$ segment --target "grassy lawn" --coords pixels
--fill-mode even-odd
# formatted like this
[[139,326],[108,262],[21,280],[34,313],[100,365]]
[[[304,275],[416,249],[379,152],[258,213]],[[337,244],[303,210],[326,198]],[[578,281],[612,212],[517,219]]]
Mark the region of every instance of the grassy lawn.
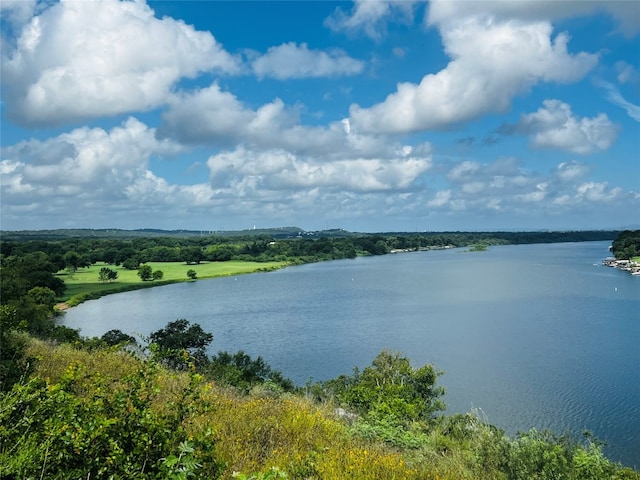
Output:
[[[182,262],[148,262],[153,271],[160,270],[164,273],[162,280],[158,281],[141,281],[137,274],[137,270],[128,270],[119,266],[109,265],[99,262],[87,268],[78,269],[75,273],[61,272],[57,274],[65,283],[67,287],[63,295],[59,300],[72,306],[90,298],[95,298],[112,293],[117,293],[134,289],[150,287],[189,280],[186,272],[193,269],[197,274],[198,279],[274,270],[288,265],[282,262],[260,262],[228,261],[226,262],[206,262],[195,265],[188,265]],[[119,272],[117,281],[104,283],[99,280],[99,270],[105,266]]]

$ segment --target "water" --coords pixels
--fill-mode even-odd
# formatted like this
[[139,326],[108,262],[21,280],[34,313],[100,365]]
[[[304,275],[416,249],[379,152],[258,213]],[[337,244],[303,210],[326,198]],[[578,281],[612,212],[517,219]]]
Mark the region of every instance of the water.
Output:
[[269,364],[301,385],[309,379],[324,380],[367,366],[383,347],[401,351],[417,366],[430,362],[447,373],[439,379],[448,392],[445,398],[450,413],[480,408],[490,422],[512,434],[532,427],[579,434],[586,428],[608,444],[605,451],[610,458],[640,468],[640,278],[601,265],[602,258],[608,255],[608,242],[507,246],[471,253],[460,250],[418,252],[312,264],[272,272],[183,283],[109,296],[87,302],[67,312],[63,324],[80,329],[83,336],[98,336],[113,328],[145,336],[178,318],[185,318],[215,335],[210,352],[243,350],[253,356],[261,355]]

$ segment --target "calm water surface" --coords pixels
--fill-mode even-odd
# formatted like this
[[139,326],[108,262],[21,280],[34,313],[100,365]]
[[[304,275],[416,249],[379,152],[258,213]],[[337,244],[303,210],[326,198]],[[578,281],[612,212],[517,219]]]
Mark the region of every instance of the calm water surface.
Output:
[[185,318],[215,335],[210,352],[243,350],[253,356],[261,355],[269,364],[297,382],[328,379],[367,366],[383,347],[403,352],[416,366],[431,362],[446,373],[439,382],[446,387],[448,412],[465,412],[478,407],[492,423],[512,434],[532,427],[579,433],[586,429],[608,443],[606,453],[613,459],[640,468],[640,278],[600,265],[608,253],[609,242],[492,247],[486,252],[469,253],[458,250],[419,252],[310,264],[272,272],[183,283],[109,296],[87,302],[67,312],[63,324],[80,329],[83,336],[98,336],[113,328],[145,336],[178,318]]

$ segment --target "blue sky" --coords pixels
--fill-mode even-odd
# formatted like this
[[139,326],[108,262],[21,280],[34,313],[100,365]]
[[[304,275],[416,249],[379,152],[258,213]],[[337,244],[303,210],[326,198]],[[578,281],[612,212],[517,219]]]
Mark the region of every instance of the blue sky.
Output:
[[3,0],[1,6],[2,47],[1,160],[1,228],[5,230],[63,228],[141,228],[233,230],[257,227],[297,226],[307,230],[342,228],[353,231],[576,229],[640,227],[640,1],[376,1],[334,2],[312,1],[156,2]]

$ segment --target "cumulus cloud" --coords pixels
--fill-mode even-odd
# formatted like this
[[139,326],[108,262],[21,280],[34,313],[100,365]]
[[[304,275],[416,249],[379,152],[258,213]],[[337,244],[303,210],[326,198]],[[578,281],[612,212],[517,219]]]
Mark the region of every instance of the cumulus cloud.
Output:
[[343,50],[335,49],[325,51],[315,50],[310,50],[305,42],[299,45],[294,42],[290,42],[278,46],[269,48],[267,53],[253,60],[251,64],[252,69],[258,78],[270,77],[278,79],[328,77],[359,74],[364,68],[364,62],[351,58]]
[[567,162],[563,162],[558,165],[556,169],[556,174],[559,179],[563,181],[573,181],[585,177],[591,170],[589,166],[585,164],[574,161],[569,161]]
[[43,141],[31,139],[2,149],[2,180],[3,216],[6,211],[10,217],[18,205],[38,204],[44,214],[54,212],[72,216],[82,211],[86,214],[105,215],[108,211],[116,212],[122,204],[131,207],[130,200],[134,206],[141,196],[132,197],[132,186],[153,175],[148,170],[148,159],[153,155],[171,155],[181,151],[181,147],[169,141],[159,141],[155,139],[154,131],[134,118],[130,118],[121,125],[107,131],[100,128],[80,128]]
[[622,191],[620,187],[609,188],[608,183],[606,182],[587,182],[580,185],[576,188],[576,197],[585,199],[592,202],[610,202],[621,197]]
[[298,155],[282,150],[255,151],[239,147],[234,150],[224,152],[211,156],[207,163],[210,170],[211,181],[214,188],[230,188],[245,194],[247,186],[272,190],[325,189],[331,191],[366,192],[401,190],[410,188],[413,182],[431,167],[431,156],[422,152],[416,152],[412,149],[398,151],[395,158],[345,158],[329,160],[308,156]]
[[167,17],[157,19],[152,9],[143,2],[122,2],[115,0],[102,0],[89,2],[65,1],[52,5],[24,26],[15,49],[2,58],[3,96],[9,116],[24,124],[42,124],[53,125],[82,119],[150,109],[164,103],[173,86],[183,77],[193,77],[204,71],[217,70],[228,73],[239,72],[239,62],[222,48],[210,33],[198,31],[181,21]]
[[491,15],[502,20],[515,18],[528,21],[554,20],[603,12],[613,17],[618,24],[621,32],[627,36],[632,36],[640,32],[640,11],[634,1],[591,0],[586,2],[574,1],[550,1],[522,0],[511,2],[500,0],[487,0],[480,2],[466,2],[443,0],[430,0],[426,20],[429,25],[454,22],[461,16]]
[[[340,160],[347,156],[351,158],[395,158],[404,146],[383,136],[358,133],[353,130],[348,119],[322,126],[307,126],[299,123],[299,110],[295,107],[288,109],[280,99],[276,99],[254,110],[246,106],[231,93],[224,91],[215,83],[208,87],[192,92],[172,95],[168,101],[169,108],[162,116],[163,121],[157,132],[158,138],[170,138],[184,144],[206,144],[226,148],[241,144],[253,150],[284,150],[297,155],[322,157],[328,160]],[[411,147],[418,150],[430,150],[424,145]]]
[[569,105],[558,100],[548,99],[543,102],[543,107],[534,113],[522,115],[517,125],[506,125],[501,128],[502,133],[517,133],[529,136],[532,144],[537,148],[550,148],[563,150],[579,154],[588,154],[608,149],[614,142],[619,129],[602,113],[592,118],[579,118],[574,115]]
[[499,20],[490,16],[465,16],[456,21],[441,25],[440,30],[446,52],[453,59],[444,69],[434,74],[427,74],[419,84],[399,83],[396,92],[389,95],[383,102],[368,108],[352,105],[349,112],[352,125],[360,131],[382,133],[397,133],[448,128],[458,123],[467,121],[489,112],[502,112],[508,109],[514,97],[540,82],[556,82],[569,83],[580,79],[597,64],[598,55],[585,53],[569,54],[567,47],[570,38],[563,32],[552,38],[552,25],[548,22],[525,22],[517,20]]
[[413,21],[413,14],[415,5],[421,2],[410,0],[403,1],[389,0],[355,0],[354,5],[350,13],[346,13],[339,7],[325,20],[324,25],[333,31],[351,34],[362,32],[371,39],[379,41],[386,35],[387,23],[393,21],[409,24]]
[[[510,157],[497,159],[486,163],[468,160],[451,164],[445,172],[446,185],[427,196],[425,191],[420,195],[427,211],[445,213],[452,215],[469,214],[477,216],[499,212],[503,214],[532,215],[556,215],[571,209],[576,211],[615,205],[624,205],[626,209],[631,204],[640,206],[638,197],[632,192],[625,193],[621,187],[611,187],[605,182],[595,182],[587,179],[591,169],[588,165],[574,161],[562,162],[549,172],[533,171],[524,167],[518,159]],[[432,172],[439,170],[438,165],[434,165]]]

